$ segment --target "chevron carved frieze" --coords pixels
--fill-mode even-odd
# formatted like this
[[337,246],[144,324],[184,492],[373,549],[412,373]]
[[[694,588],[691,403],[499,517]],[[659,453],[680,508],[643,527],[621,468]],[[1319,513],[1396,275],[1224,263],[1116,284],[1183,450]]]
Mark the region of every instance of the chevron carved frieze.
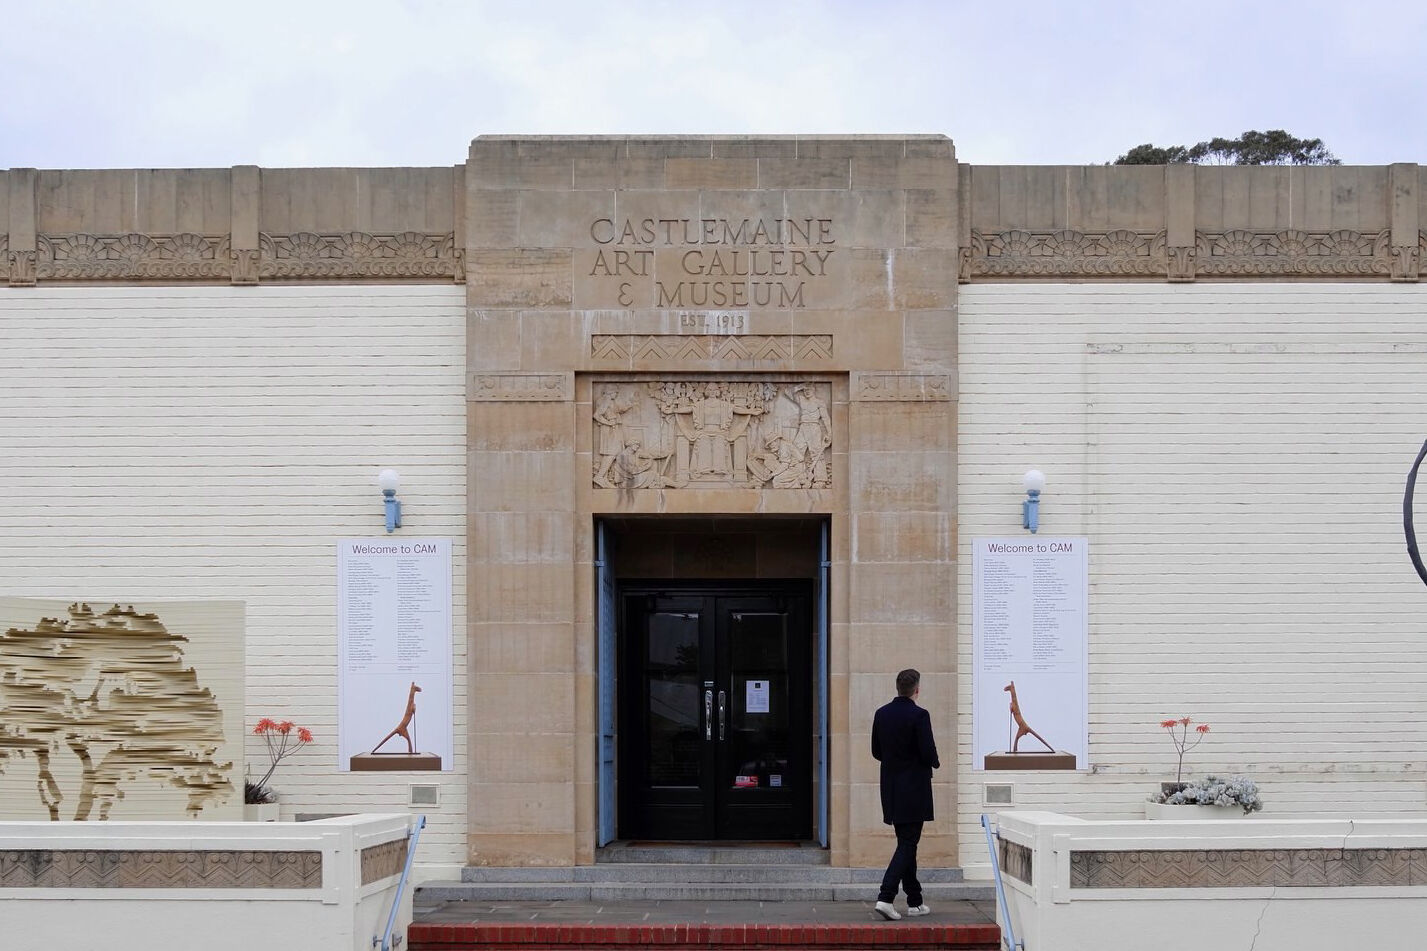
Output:
[[738,363],[748,365],[797,363],[802,364],[829,363],[833,356],[833,340],[831,334],[795,335],[718,335],[650,334],[620,335],[596,334],[591,337],[591,360],[599,364],[625,366],[636,364]]

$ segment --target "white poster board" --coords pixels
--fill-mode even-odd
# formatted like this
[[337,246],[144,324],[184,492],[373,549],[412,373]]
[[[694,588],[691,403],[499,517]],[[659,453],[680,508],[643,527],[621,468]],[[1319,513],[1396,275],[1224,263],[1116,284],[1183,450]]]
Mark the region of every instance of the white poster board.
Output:
[[383,754],[407,753],[407,740],[399,735],[382,742],[404,719],[410,703],[416,711],[405,727],[415,753],[439,755],[441,770],[453,769],[452,636],[452,556],[450,539],[379,539],[345,539],[338,542],[337,567],[339,694],[338,744],[340,770],[349,770],[353,755],[372,753],[379,743]]
[[1010,711],[1011,693],[1005,688],[1014,682],[1022,720],[1045,739],[1044,745],[1029,733],[1020,739],[1018,753],[1047,752],[1046,745],[1062,755],[1060,765],[1006,766],[997,768],[1088,768],[1088,543],[1084,537],[1057,538],[1025,536],[1016,538],[978,538],[973,541],[973,613],[974,769],[984,769],[989,754],[1004,764],[1019,731]]

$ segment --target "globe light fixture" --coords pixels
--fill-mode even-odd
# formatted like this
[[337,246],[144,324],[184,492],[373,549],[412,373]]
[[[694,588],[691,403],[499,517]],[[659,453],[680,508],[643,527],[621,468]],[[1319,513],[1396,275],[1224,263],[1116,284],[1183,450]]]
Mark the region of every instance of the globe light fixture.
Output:
[[395,496],[400,484],[400,474],[394,469],[386,468],[379,472],[377,481],[384,499],[386,532],[391,533],[402,524],[401,519],[401,503]]

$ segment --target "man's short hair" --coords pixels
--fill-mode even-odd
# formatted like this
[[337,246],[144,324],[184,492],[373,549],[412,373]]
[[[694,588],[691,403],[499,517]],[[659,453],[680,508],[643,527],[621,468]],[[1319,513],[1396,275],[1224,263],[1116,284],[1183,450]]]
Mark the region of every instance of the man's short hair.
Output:
[[896,682],[898,696],[910,698],[917,690],[920,680],[920,673],[915,669],[910,669],[901,670],[897,675]]

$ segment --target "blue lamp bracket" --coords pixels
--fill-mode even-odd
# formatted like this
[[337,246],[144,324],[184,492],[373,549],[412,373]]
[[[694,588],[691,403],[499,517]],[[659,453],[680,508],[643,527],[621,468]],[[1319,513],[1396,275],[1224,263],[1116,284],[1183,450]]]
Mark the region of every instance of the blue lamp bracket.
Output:
[[1039,512],[1040,496],[1045,484],[1045,476],[1041,471],[1033,469],[1026,472],[1023,479],[1023,484],[1027,497],[1022,503],[1022,526],[1033,534],[1037,533],[1039,525]]
[[1027,490],[1027,499],[1022,502],[1023,527],[1033,534],[1037,533],[1038,527],[1040,490]]
[[383,493],[384,499],[386,532],[391,533],[397,528],[401,527],[401,502],[396,498],[394,489],[384,489]]

